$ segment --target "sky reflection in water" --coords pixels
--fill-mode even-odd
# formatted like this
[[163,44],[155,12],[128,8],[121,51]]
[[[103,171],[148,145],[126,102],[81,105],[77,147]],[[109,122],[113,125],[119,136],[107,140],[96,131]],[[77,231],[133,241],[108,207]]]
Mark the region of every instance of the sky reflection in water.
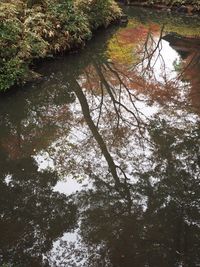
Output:
[[0,263],[10,266],[60,266],[103,266],[107,267],[160,266],[198,266],[200,262],[199,239],[200,235],[199,210],[200,137],[199,116],[200,107],[199,52],[199,39],[187,38],[169,34],[171,26],[167,23],[164,29],[153,21],[145,23],[140,10],[140,20],[136,20],[135,15],[131,14],[132,18],[125,28],[112,28],[106,33],[100,33],[83,52],[45,63],[39,70],[45,77],[39,84],[28,85],[17,92],[5,96],[1,101],[0,156],[1,191],[0,250]]

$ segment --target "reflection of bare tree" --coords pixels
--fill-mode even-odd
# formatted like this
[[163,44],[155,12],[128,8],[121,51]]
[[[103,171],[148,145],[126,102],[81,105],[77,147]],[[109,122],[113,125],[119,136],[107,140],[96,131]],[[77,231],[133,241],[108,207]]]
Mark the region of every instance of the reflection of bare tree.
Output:
[[[84,118],[99,146],[108,164],[109,168],[110,171],[115,182],[115,186],[117,190],[121,193],[123,193],[124,192],[120,190],[122,189],[126,191],[124,191],[126,197],[129,204],[129,206],[128,210],[130,211],[131,207],[131,198],[127,183],[127,177],[125,173],[121,167],[116,165],[107,148],[106,144],[104,140],[100,134],[97,127],[94,123],[91,117],[89,108],[86,97],[85,96],[80,86],[77,82],[76,80],[72,81],[71,86],[73,86],[73,89],[75,93],[78,98],[81,105]],[[122,184],[119,177],[117,170],[118,168],[122,173],[124,177],[124,183]],[[112,93],[110,92],[112,100],[114,101]],[[106,89],[110,90],[107,85]]]
[[[120,77],[120,76],[117,72],[113,66],[107,63],[106,65],[100,66],[97,64],[95,64],[95,68],[104,87],[107,91],[111,99],[116,113],[118,118],[117,123],[117,128],[118,128],[121,118],[122,122],[127,120],[122,116],[120,111],[121,109],[122,108],[131,114],[136,122],[138,127],[139,127],[142,122],[139,117],[139,112],[137,108],[134,103],[135,98],[136,99],[137,99],[135,95],[131,93],[129,89]],[[118,82],[120,88],[119,92],[118,99],[115,98],[115,88],[112,87],[106,79],[103,73],[102,69],[102,67],[104,71],[110,71]],[[130,103],[134,109],[134,111],[133,111],[129,108],[121,101],[122,99],[123,90],[127,92],[128,94]],[[105,68],[107,67],[108,69]],[[134,96],[134,100],[133,99]]]
[[[72,264],[68,264],[70,267],[80,261],[80,266],[116,266],[120,267],[145,266],[145,265],[153,267],[162,265],[167,267],[180,265],[187,266],[198,266],[200,261],[199,254],[199,200],[198,196],[200,191],[199,182],[200,165],[199,160],[199,149],[200,131],[198,123],[186,129],[182,129],[170,124],[164,120],[155,119],[148,127],[149,134],[152,141],[152,154],[148,159],[150,166],[149,170],[143,170],[139,164],[136,169],[134,175],[139,177],[138,182],[128,190],[134,195],[131,212],[127,213],[127,203],[122,195],[116,193],[116,189],[110,185],[109,187],[99,178],[96,182],[93,190],[84,190],[74,196],[74,201],[76,201],[81,209],[81,215],[78,232],[78,242],[70,245],[65,241],[60,247],[64,254],[76,255],[77,262]],[[69,260],[61,257],[63,260],[63,264],[67,264]],[[58,266],[54,261],[54,266]],[[51,253],[49,257],[51,260]]]
[[89,107],[87,101],[83,92],[82,93],[82,89],[75,79],[71,84],[73,87],[75,93],[78,98],[81,105],[83,114],[86,121],[93,135],[97,141],[98,145],[100,146],[101,150],[105,157],[107,161],[111,172],[115,181],[116,187],[119,187],[120,183],[120,181],[116,171],[116,165],[115,165],[113,160],[108,151],[104,141],[102,137],[99,133],[97,128],[94,123],[91,117]]
[[199,107],[200,109],[199,100],[200,94],[199,90],[200,86],[199,72],[200,64],[200,43],[199,38],[193,38],[181,37],[177,35],[173,34],[168,34],[165,38],[176,51],[180,54],[184,61],[183,61],[178,79],[183,80],[189,81],[191,87],[189,95],[189,99],[191,99],[194,108],[199,114]]
[[[123,70],[117,71],[117,66],[110,63],[100,64],[95,60],[91,68],[92,72],[83,73],[80,77],[68,77],[69,85],[74,91],[81,105],[86,124],[88,125],[108,164],[114,184],[109,180],[110,176],[102,173],[96,174],[91,174],[94,184],[93,190],[86,190],[73,197],[80,205],[82,209],[79,232],[79,249],[74,244],[75,255],[85,255],[86,262],[81,266],[161,266],[174,266],[182,264],[184,266],[196,266],[199,262],[198,238],[199,234],[198,218],[199,170],[199,135],[198,122],[193,126],[188,117],[184,118],[184,112],[180,115],[174,110],[165,109],[159,112],[160,120],[151,120],[151,124],[134,104],[140,99],[131,86],[131,74]],[[145,141],[146,135],[142,133],[146,147],[151,146],[151,153],[147,156],[144,151],[143,158],[134,157],[128,162],[129,166],[134,166],[131,179],[137,177],[137,183],[132,180],[125,179],[126,183],[122,183],[121,178],[117,170],[118,166],[115,162],[117,148],[114,143],[110,143],[108,131],[102,131],[102,124],[106,117],[110,125],[110,130],[115,127],[120,129],[125,122],[131,127],[126,130],[126,145],[121,140],[121,145],[131,146],[133,151],[137,149],[130,137],[134,129],[140,130],[140,125],[147,125],[149,142]],[[131,106],[126,107],[124,96],[125,92]],[[122,163],[120,167],[124,177],[128,177]],[[87,87],[81,88],[79,84],[83,84],[87,76]],[[116,194],[116,192],[124,191],[124,184],[126,189],[126,194]],[[115,115],[117,119],[117,124],[112,123]],[[165,116],[168,112],[169,121],[165,121]],[[128,155],[126,155],[122,162],[128,161]],[[64,250],[69,248],[66,242],[63,248]],[[92,75],[94,75],[96,82],[94,85]],[[110,106],[112,106],[113,116],[110,110]],[[126,114],[131,114],[130,118]]]
[[[162,49],[162,40],[164,32],[164,25],[163,25],[160,31],[160,33],[159,37],[154,37],[152,32],[150,30],[148,33],[146,37],[146,39],[143,45],[142,46],[141,51],[139,51],[139,52],[141,59],[139,60],[139,64],[141,67],[142,75],[145,75],[147,71],[153,74],[154,74],[154,67],[159,58],[160,60],[161,58],[165,70],[165,62],[163,58],[161,53]],[[135,69],[137,66],[138,65],[134,66],[133,65],[132,69]]]
[[[78,57],[74,67],[64,60],[49,67],[51,75],[44,83],[48,91],[43,95],[42,90],[33,97],[18,100],[15,109],[22,106],[18,113],[6,110],[1,112],[0,153],[2,178],[1,186],[5,191],[3,196],[2,213],[7,215],[7,222],[20,228],[26,239],[19,242],[15,236],[10,237],[14,244],[19,244],[19,254],[26,265],[25,253],[22,247],[27,247],[26,242],[30,241],[30,253],[40,267],[43,263],[38,254],[44,253],[47,266],[69,267],[74,266],[136,267],[179,266],[198,266],[200,260],[198,243],[199,235],[199,215],[198,211],[199,201],[199,121],[193,113],[188,113],[182,103],[177,85],[166,79],[163,83],[155,79],[155,63],[161,55],[162,32],[157,40],[149,35],[144,52],[142,65],[145,73],[149,72],[153,78],[148,80],[137,69],[139,65],[132,69],[105,58],[89,51],[86,56]],[[59,179],[58,174],[66,179],[71,176],[80,180],[88,177],[92,188],[77,192],[68,198],[63,195],[53,191],[53,187]],[[39,171],[32,156],[39,156],[44,160],[44,151],[52,158],[53,166],[57,173],[51,170]],[[18,153],[10,155],[8,134],[16,135]],[[14,215],[19,218],[23,218],[26,222],[14,222],[15,218],[9,215],[9,202],[13,209]],[[79,208],[79,217],[76,231],[68,231],[74,227],[76,216],[75,207]],[[12,178],[6,185],[6,176],[11,169],[13,173]],[[4,249],[3,254],[8,263],[12,257]],[[56,241],[52,251],[52,242],[65,232],[64,236]],[[2,242],[2,247],[7,247],[5,237]],[[34,236],[34,229],[39,229],[38,235]],[[5,199],[7,192],[10,197],[10,202]],[[13,164],[13,160],[18,160],[19,165]],[[28,218],[22,212],[28,212]],[[146,48],[152,44],[151,50]],[[178,99],[175,103],[172,99]]]
[[[126,133],[120,145],[122,145],[127,137],[126,143],[130,142],[132,133],[134,130],[134,134],[138,134],[140,144],[146,139],[145,128],[147,125],[148,119],[138,108],[136,103],[141,101],[141,97],[137,95],[137,91],[134,89],[134,85],[138,84],[142,87],[143,85],[142,80],[138,80],[134,72],[130,72],[124,69],[118,71],[118,67],[120,67],[108,62],[101,63],[96,58],[91,60],[92,63],[89,69],[84,70],[82,74],[77,76],[68,74],[65,78],[68,84],[68,87],[73,89],[81,105],[86,124],[88,125],[98,145],[108,164],[109,170],[113,177],[116,186],[118,189],[121,185],[122,187],[120,175],[123,178],[125,186],[126,196],[130,204],[131,202],[130,192],[126,189],[131,185],[127,185],[129,179],[127,174],[126,167],[124,168],[123,160],[120,159],[120,163],[115,163],[112,153],[115,159],[116,154],[111,152],[117,150],[117,145],[113,139],[110,139],[109,131],[117,130],[115,137],[126,124],[130,128],[124,128]],[[86,159],[79,160],[79,164],[76,166],[75,156],[73,160],[73,165],[71,165],[67,168],[67,164],[71,162],[68,160],[65,166],[65,161],[67,157],[70,159],[70,152],[75,155],[81,154],[77,144],[77,150],[75,153],[75,149],[70,149],[68,153],[64,151],[61,162],[64,167],[68,169],[83,166],[83,170],[90,175],[95,169],[88,162],[85,166]],[[158,48],[160,56],[160,44],[163,33],[163,27],[158,41],[150,54],[150,62]],[[84,140],[82,147],[86,147],[90,150],[92,146],[96,146],[89,136],[89,138]],[[79,120],[83,126],[83,121],[80,118]],[[80,87],[86,86],[84,90]],[[76,119],[74,123],[75,125],[78,121]],[[134,84],[132,83],[134,79],[136,80]],[[132,141],[131,145],[133,146],[134,142]],[[77,171],[77,169],[75,169],[73,173]],[[116,119],[116,124],[113,123]],[[151,63],[148,64],[150,68]],[[160,89],[161,85],[157,88]],[[96,151],[93,155],[94,158]],[[71,127],[73,124],[71,121]],[[102,131],[103,126],[104,130]]]

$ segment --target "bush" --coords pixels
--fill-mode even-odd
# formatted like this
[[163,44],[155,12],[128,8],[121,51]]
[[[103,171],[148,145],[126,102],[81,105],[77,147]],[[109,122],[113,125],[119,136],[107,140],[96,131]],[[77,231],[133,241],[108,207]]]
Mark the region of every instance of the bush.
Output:
[[107,26],[114,20],[115,20],[121,15],[121,11],[115,1],[109,0],[80,0],[76,2],[79,9],[83,10],[85,14],[88,14],[88,18],[91,28],[95,29],[102,25]]
[[75,0],[47,0],[43,1],[39,0],[1,0],[0,11],[0,91],[4,91],[16,83],[24,81],[30,75],[30,71],[28,67],[33,59],[45,57],[49,54],[53,54],[59,52],[68,50],[72,47],[82,44],[91,37],[92,30],[102,25],[106,26],[120,15],[120,10],[114,0]]
[[137,2],[146,2],[146,3],[154,5],[155,4],[162,4],[172,6],[188,5],[192,5],[196,10],[199,10],[200,8],[200,0],[138,0],[140,1],[134,0],[129,0],[130,3]]

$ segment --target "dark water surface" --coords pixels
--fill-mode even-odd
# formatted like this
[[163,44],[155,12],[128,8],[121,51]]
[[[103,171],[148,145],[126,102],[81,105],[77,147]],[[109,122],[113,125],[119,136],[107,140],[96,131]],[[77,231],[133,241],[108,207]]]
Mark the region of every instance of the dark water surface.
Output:
[[38,72],[44,76],[41,82],[25,86],[5,96],[1,96],[0,103],[0,266],[7,267],[137,267],[168,267],[178,266],[191,267],[200,266],[200,125],[200,20],[196,18],[187,18],[134,8],[126,10],[130,17],[128,25],[121,27],[112,27],[105,31],[100,31],[82,52],[52,60],[42,64]]

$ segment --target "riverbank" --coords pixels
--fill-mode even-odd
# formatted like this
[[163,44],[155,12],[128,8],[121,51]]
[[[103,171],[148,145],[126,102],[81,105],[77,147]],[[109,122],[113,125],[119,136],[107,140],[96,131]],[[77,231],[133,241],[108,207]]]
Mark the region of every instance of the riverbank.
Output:
[[76,0],[60,0],[47,0],[43,1],[39,0],[2,0],[0,7],[0,91],[5,91],[15,84],[25,82],[38,76],[30,67],[33,60],[43,58],[50,57],[58,53],[64,52],[79,47],[84,46],[85,42],[90,39],[94,30],[102,26],[106,27],[121,16],[121,11],[114,0],[100,0],[96,1]]
[[[121,11],[117,3],[113,0],[94,0],[90,1],[84,0],[47,0],[43,1],[39,0],[2,0],[0,7],[0,92],[4,92],[14,85],[23,83],[40,77],[33,69],[32,65],[35,60],[51,57],[57,54],[63,53],[84,46],[86,41],[90,39],[94,30],[102,26],[106,27],[114,21],[118,20],[121,16]],[[169,11],[179,9],[179,13],[184,11],[184,4],[189,3],[185,1],[180,2],[160,1],[155,0],[144,2],[128,1],[129,5],[148,7]],[[194,0],[191,4],[194,9],[190,9],[189,14],[193,14],[194,11],[198,13],[200,9],[198,1]]]
[[194,14],[200,15],[200,1],[196,0],[150,0],[144,1],[127,0],[123,1],[118,1],[124,3],[127,5],[136,6],[140,7],[151,8],[161,10],[169,12],[173,12],[182,13],[190,15],[196,15]]

